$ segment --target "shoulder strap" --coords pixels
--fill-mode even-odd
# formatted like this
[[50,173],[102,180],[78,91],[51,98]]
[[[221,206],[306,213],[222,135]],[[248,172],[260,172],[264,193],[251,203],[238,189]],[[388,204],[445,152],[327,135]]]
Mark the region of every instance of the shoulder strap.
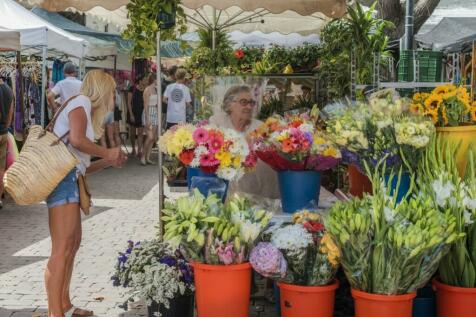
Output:
[[76,95],[71,97],[66,101],[64,103],[58,110],[48,125],[45,129],[47,131],[52,132],[54,128],[56,121],[58,118],[60,113],[66,108],[70,101],[74,99],[80,95]]

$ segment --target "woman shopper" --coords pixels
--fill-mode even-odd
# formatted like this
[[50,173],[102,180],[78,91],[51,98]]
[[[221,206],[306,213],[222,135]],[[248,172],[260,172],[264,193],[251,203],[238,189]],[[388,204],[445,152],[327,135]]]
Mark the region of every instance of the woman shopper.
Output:
[[[112,109],[115,83],[112,77],[100,70],[93,70],[86,74],[79,95],[70,99],[64,110],[59,115],[53,130],[56,135],[64,135],[69,131],[67,139],[70,151],[76,155],[80,162],[59,184],[47,199],[50,232],[52,243],[52,249],[45,273],[45,281],[48,299],[48,317],[93,316],[92,312],[74,307],[71,302],[70,291],[70,285],[76,252],[78,251],[81,241],[81,219],[79,202],[78,173],[84,174],[94,172],[110,166],[121,167],[125,160],[125,156],[118,147],[109,149],[94,144],[94,139],[100,137],[104,132],[102,128],[106,114]],[[92,163],[90,161],[90,155],[103,158]]]
[[[130,138],[132,149],[132,156],[137,155],[140,159],[143,153],[144,137],[144,124],[142,120],[143,115],[144,107],[143,93],[148,84],[147,81],[147,76],[141,75],[137,80],[134,86],[130,90],[128,96],[128,114],[127,121],[129,125],[129,130]],[[137,153],[136,150],[136,140],[137,142]]]
[[150,158],[153,146],[157,142],[158,138],[158,110],[157,99],[156,74],[149,74],[149,85],[144,91],[144,109],[143,120],[145,128],[146,136],[144,146],[144,152],[141,158],[141,165],[152,164],[156,164]]

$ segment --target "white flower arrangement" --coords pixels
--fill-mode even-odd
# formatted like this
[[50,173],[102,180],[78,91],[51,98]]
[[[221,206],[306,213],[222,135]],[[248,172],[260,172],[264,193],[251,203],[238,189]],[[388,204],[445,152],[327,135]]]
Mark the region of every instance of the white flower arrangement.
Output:
[[271,238],[271,243],[279,249],[284,250],[294,250],[304,248],[313,243],[312,236],[302,225],[296,224],[277,229],[273,234]]

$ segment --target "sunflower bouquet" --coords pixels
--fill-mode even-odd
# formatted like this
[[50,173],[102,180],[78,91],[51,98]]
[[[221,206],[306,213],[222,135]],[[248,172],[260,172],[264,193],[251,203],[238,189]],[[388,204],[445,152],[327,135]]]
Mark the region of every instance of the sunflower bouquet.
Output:
[[472,124],[476,124],[476,102],[471,103],[471,98],[466,88],[462,86],[458,87],[452,84],[448,84],[437,87],[430,93],[416,93],[413,97],[413,102],[410,108],[411,112],[422,114],[430,117],[434,124],[441,127],[448,126],[455,126]]
[[329,232],[334,239],[342,255],[341,264],[352,288],[369,293],[392,295],[398,295],[410,293],[425,285],[437,270],[440,261],[446,254],[458,235],[455,231],[456,219],[453,215],[440,213],[434,205],[432,197],[423,195],[406,200],[397,205],[395,198],[390,196],[390,191],[385,184],[381,184],[381,173],[385,173],[385,168],[380,172],[380,166],[372,176],[373,190],[373,195],[366,195],[361,199],[353,199],[347,202],[338,202],[332,207],[326,224]]
[[271,234],[268,242],[260,242],[252,251],[250,257],[250,262],[256,272],[264,276],[279,280],[288,284],[307,286],[316,286],[327,285],[334,279],[339,263],[340,254],[338,248],[326,230],[320,215],[307,211],[303,211],[293,215],[293,224],[275,227],[269,229]]
[[167,131],[159,140],[159,146],[161,151],[177,158],[187,167],[199,168],[206,173],[216,173],[218,177],[228,181],[232,181],[240,179],[245,172],[253,169],[256,165],[257,161],[256,157],[249,147],[247,142],[244,137],[235,131],[230,129],[224,129],[209,125],[193,125],[187,124],[176,126]]
[[341,156],[340,152],[337,148],[316,126],[309,114],[305,113],[300,115],[276,116],[270,117],[251,134],[253,145],[253,149],[258,157],[277,171],[294,170],[294,171],[307,170],[323,171],[335,167],[338,163]]

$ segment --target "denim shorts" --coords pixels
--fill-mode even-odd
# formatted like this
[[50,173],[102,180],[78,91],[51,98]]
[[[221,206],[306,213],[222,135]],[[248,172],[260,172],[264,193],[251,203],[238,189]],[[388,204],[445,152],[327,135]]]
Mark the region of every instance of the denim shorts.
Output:
[[48,197],[46,201],[48,208],[58,207],[57,206],[80,202],[79,193],[77,169],[75,167],[58,185]]
[[108,112],[104,119],[104,124],[109,125],[109,124],[113,124],[114,122],[114,112]]

